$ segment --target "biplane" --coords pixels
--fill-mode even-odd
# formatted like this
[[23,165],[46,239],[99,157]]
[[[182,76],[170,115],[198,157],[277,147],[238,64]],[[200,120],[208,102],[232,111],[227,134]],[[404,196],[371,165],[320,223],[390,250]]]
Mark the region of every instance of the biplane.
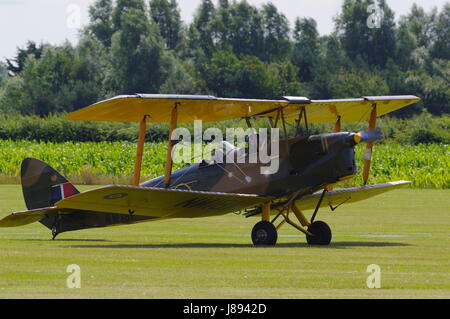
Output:
[[[246,217],[256,217],[260,219],[254,226],[251,235],[253,245],[276,245],[278,231],[283,224],[289,224],[306,235],[307,244],[316,245],[328,245],[332,237],[331,228],[324,222],[315,220],[320,208],[328,207],[334,210],[342,205],[363,200],[405,185],[410,182],[399,181],[367,186],[375,137],[376,118],[416,102],[420,99],[413,95],[397,96],[367,96],[351,99],[313,100],[303,97],[284,97],[278,100],[234,99],[208,96],[137,94],[120,96],[97,103],[69,114],[66,120],[89,121],[115,121],[140,123],[135,164],[133,185],[110,185],[80,193],[67,179],[47,164],[37,159],[28,158],[23,161],[21,168],[21,179],[24,198],[28,210],[11,214],[0,221],[0,227],[20,226],[39,221],[52,231],[53,239],[60,233],[97,227],[102,227],[179,218],[197,218],[240,212]],[[280,127],[283,136],[279,141],[279,170],[272,174],[260,174],[261,163],[231,163],[202,160],[173,171],[173,148],[177,141],[172,139],[174,131],[179,123],[190,123],[194,121],[213,122],[235,119],[245,119],[248,126],[252,127],[252,119],[264,118],[272,128]],[[148,123],[169,123],[170,127],[164,175],[141,183],[141,168],[146,131]],[[340,182],[357,176],[354,149],[358,143],[366,143],[362,173],[363,186],[343,189],[334,187]],[[341,132],[341,122],[368,121],[368,132]],[[334,129],[331,133],[315,135],[309,134],[309,123],[334,122]],[[295,127],[295,136],[288,136],[286,128],[287,124]],[[307,218],[304,213],[307,209],[312,211],[311,217]]]

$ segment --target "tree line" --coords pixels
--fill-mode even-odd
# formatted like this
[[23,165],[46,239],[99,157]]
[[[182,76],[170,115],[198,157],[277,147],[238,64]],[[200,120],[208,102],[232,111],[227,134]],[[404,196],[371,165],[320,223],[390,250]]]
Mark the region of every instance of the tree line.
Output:
[[[446,3],[440,10],[435,8],[428,12],[414,4],[408,13],[397,20],[385,0],[344,0],[341,9],[334,22],[334,31],[328,35],[319,36],[316,20],[307,17],[297,18],[292,26],[286,17],[270,2],[258,7],[244,1],[202,0],[190,24],[182,22],[177,0],[97,0],[89,9],[89,24],[81,31],[78,43],[74,46],[68,42],[61,45],[28,42],[25,47],[18,48],[16,56],[0,62],[0,110],[6,114],[36,115],[45,117],[53,113],[69,112],[116,95],[140,93],[207,94],[223,97],[256,98],[278,98],[284,95],[300,95],[315,99],[358,97],[365,95],[413,94],[421,97],[423,101],[395,114],[402,117],[420,113],[424,110],[437,115],[450,112],[450,90],[449,86],[450,66],[450,3]],[[371,5],[376,5],[382,17],[376,27],[369,27],[368,22],[371,18]]]

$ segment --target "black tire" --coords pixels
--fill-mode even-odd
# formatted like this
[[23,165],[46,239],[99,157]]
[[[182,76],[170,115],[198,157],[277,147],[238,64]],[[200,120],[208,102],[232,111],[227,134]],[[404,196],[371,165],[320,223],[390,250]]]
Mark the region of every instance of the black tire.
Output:
[[308,232],[309,232],[315,235],[314,236],[308,235],[306,235],[307,243],[310,245],[329,245],[331,241],[332,237],[332,233],[330,228],[325,222],[321,221],[315,221],[309,226],[308,227]]
[[260,221],[253,227],[252,234],[252,240],[254,245],[257,246],[272,246],[276,244],[278,235],[277,236],[277,231],[275,227],[272,223],[265,221]]

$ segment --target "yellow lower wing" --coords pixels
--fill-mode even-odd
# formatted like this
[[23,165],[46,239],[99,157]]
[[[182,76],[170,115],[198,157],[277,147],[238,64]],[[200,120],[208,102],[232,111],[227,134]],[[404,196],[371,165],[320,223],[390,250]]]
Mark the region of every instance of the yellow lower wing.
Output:
[[[213,216],[239,211],[245,208],[253,207],[272,200],[272,197],[261,197],[256,195],[202,192],[170,189],[148,188],[124,186],[106,186],[70,197],[56,203],[54,207],[50,207],[14,213],[0,220],[0,227],[11,227],[24,225],[39,221],[46,217],[50,217],[57,213],[67,213],[75,211],[88,211],[124,214],[133,214],[158,218],[189,218]],[[360,201],[411,183],[406,181],[398,181],[382,184],[350,188],[326,193],[320,207],[335,207],[342,204]],[[314,209],[318,203],[321,193],[316,193],[297,200],[296,204],[300,210]]]
[[133,214],[143,216],[149,216],[159,218],[188,218],[214,216],[239,211],[245,208],[252,207],[271,200],[271,198],[265,197],[260,197],[256,195],[219,193],[191,191],[172,189],[149,188],[126,186],[108,186],[78,194],[60,201],[55,204],[59,209],[71,209],[122,214]]
[[13,213],[0,220],[0,227],[10,227],[23,226],[32,223],[37,222],[47,217],[51,216],[60,211],[57,207],[49,207],[45,208],[31,210]]
[[[409,184],[411,182],[405,181],[396,181],[387,183],[374,185],[364,186],[332,191],[326,193],[321,203],[321,207],[326,207],[328,206],[335,207],[344,203],[351,203],[367,199],[380,194]],[[304,197],[296,201],[297,207],[301,210],[315,209],[322,193],[316,193],[305,197]]]

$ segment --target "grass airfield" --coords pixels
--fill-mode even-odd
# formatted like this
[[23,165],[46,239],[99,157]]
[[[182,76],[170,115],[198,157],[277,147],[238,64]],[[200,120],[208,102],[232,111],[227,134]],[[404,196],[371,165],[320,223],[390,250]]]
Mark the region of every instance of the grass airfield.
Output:
[[[277,246],[268,248],[252,247],[250,233],[258,218],[246,218],[233,214],[212,218],[163,221],[100,229],[93,229],[60,234],[55,242],[51,240],[50,231],[38,223],[17,228],[0,228],[0,298],[450,298],[450,190],[399,189],[362,202],[339,207],[335,212],[325,209],[319,211],[317,220],[327,221],[333,232],[332,244],[327,247],[309,247],[303,235],[288,225],[281,227]],[[11,212],[25,209],[19,185],[0,185],[0,219]],[[366,287],[367,267],[370,263],[381,266],[381,289],[370,289]],[[81,289],[70,289],[66,287],[67,265],[76,264],[81,267]]]

